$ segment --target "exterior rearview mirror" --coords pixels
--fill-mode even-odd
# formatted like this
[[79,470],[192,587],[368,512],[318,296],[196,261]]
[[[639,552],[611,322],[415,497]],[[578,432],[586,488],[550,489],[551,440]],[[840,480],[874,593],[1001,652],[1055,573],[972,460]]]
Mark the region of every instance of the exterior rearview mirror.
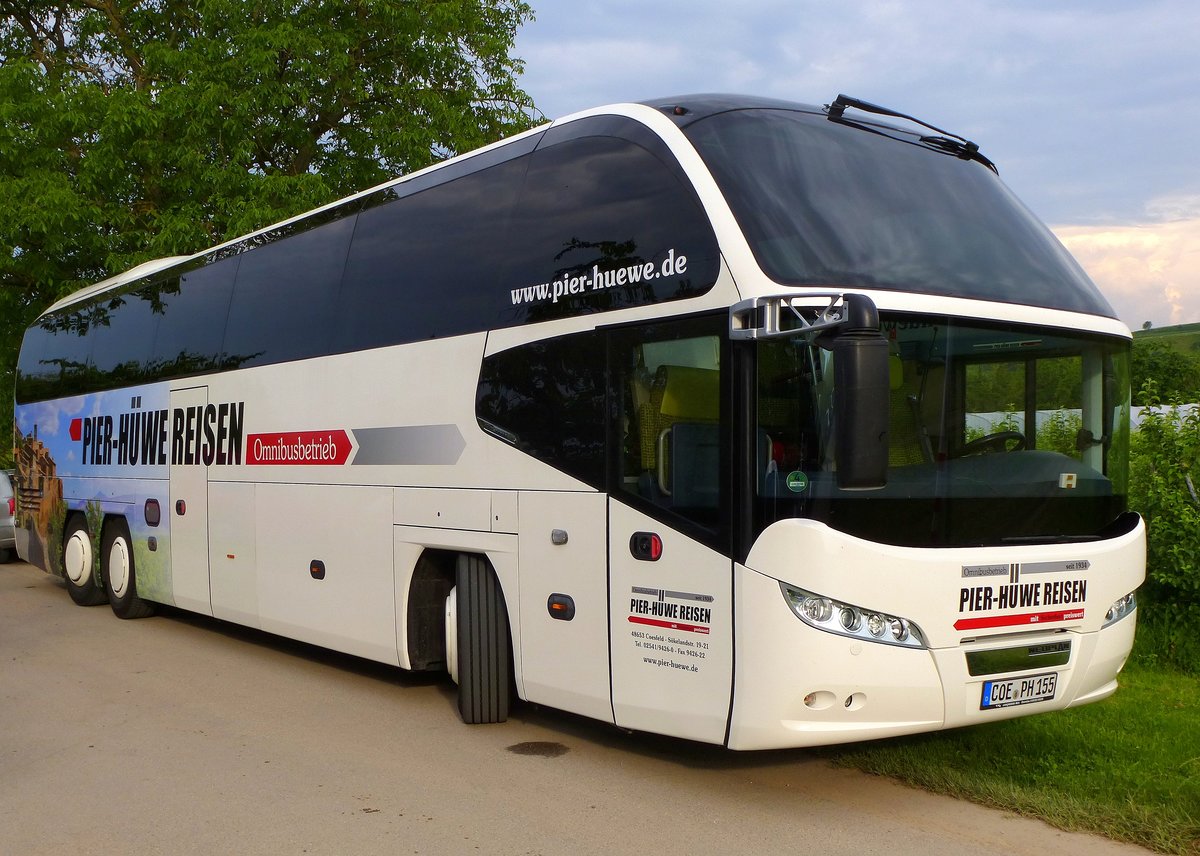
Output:
[[845,294],[845,318],[831,344],[834,367],[834,406],[836,447],[835,452],[838,488],[850,490],[869,490],[885,487],[887,479],[889,428],[889,349],[887,339],[881,334],[877,310],[870,298],[857,294]]

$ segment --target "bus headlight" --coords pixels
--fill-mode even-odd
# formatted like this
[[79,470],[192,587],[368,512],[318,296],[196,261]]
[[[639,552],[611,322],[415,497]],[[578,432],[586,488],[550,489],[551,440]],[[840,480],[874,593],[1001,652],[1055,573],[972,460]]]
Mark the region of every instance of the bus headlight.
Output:
[[1127,616],[1136,609],[1136,598],[1135,593],[1131,592],[1113,603],[1106,612],[1103,627],[1107,627],[1119,621]]
[[922,649],[926,648],[922,631],[917,625],[907,619],[845,603],[780,582],[780,586],[784,597],[794,614],[805,623],[820,630],[852,638],[909,648]]
[[809,595],[803,598],[800,604],[800,608],[803,612],[803,616],[809,623],[822,624],[828,621],[832,614],[832,603],[828,599]]

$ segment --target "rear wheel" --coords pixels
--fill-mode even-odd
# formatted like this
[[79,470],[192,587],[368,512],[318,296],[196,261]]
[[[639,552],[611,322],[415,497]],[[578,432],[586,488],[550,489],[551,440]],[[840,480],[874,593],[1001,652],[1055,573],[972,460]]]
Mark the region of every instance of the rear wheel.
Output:
[[65,530],[63,546],[63,561],[64,575],[70,596],[75,603],[82,606],[96,605],[105,602],[107,598],[103,585],[98,581],[95,571],[94,547],[84,517],[76,513],[71,518]]
[[456,662],[450,666],[451,674],[458,682],[458,705],[462,721],[471,724],[504,722],[507,718],[511,700],[509,624],[502,590],[487,561],[481,556],[465,555],[459,557],[456,572],[456,585],[447,601],[447,622],[453,621],[453,653],[448,646],[447,656]]
[[105,586],[110,604],[115,614],[122,619],[143,618],[153,613],[153,605],[137,597],[133,550],[128,528],[123,518],[106,524],[103,538],[102,567]]

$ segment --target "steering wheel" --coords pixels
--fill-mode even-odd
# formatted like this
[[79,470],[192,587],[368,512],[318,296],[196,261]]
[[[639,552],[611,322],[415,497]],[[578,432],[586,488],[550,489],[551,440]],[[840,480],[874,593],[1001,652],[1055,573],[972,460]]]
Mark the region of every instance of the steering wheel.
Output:
[[956,457],[999,452],[1009,452],[1023,450],[1026,446],[1026,438],[1022,433],[1015,431],[999,431],[976,439],[967,443],[958,450]]

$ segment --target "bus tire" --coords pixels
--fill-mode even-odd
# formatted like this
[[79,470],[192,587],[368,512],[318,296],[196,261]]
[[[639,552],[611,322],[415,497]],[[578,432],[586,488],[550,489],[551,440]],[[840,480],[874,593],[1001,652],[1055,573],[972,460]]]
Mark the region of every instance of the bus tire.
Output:
[[455,591],[458,703],[461,719],[468,724],[497,723],[507,720],[511,698],[509,626],[503,592],[486,559],[477,555],[460,555],[457,562]]
[[122,619],[131,619],[149,616],[153,613],[153,606],[137,596],[133,548],[127,525],[123,518],[106,522],[103,536],[102,573],[109,602],[115,614]]
[[103,585],[97,578],[95,571],[95,559],[94,546],[84,517],[79,514],[73,514],[67,524],[63,541],[63,564],[64,578],[71,598],[77,605],[92,606],[106,602],[107,596]]

